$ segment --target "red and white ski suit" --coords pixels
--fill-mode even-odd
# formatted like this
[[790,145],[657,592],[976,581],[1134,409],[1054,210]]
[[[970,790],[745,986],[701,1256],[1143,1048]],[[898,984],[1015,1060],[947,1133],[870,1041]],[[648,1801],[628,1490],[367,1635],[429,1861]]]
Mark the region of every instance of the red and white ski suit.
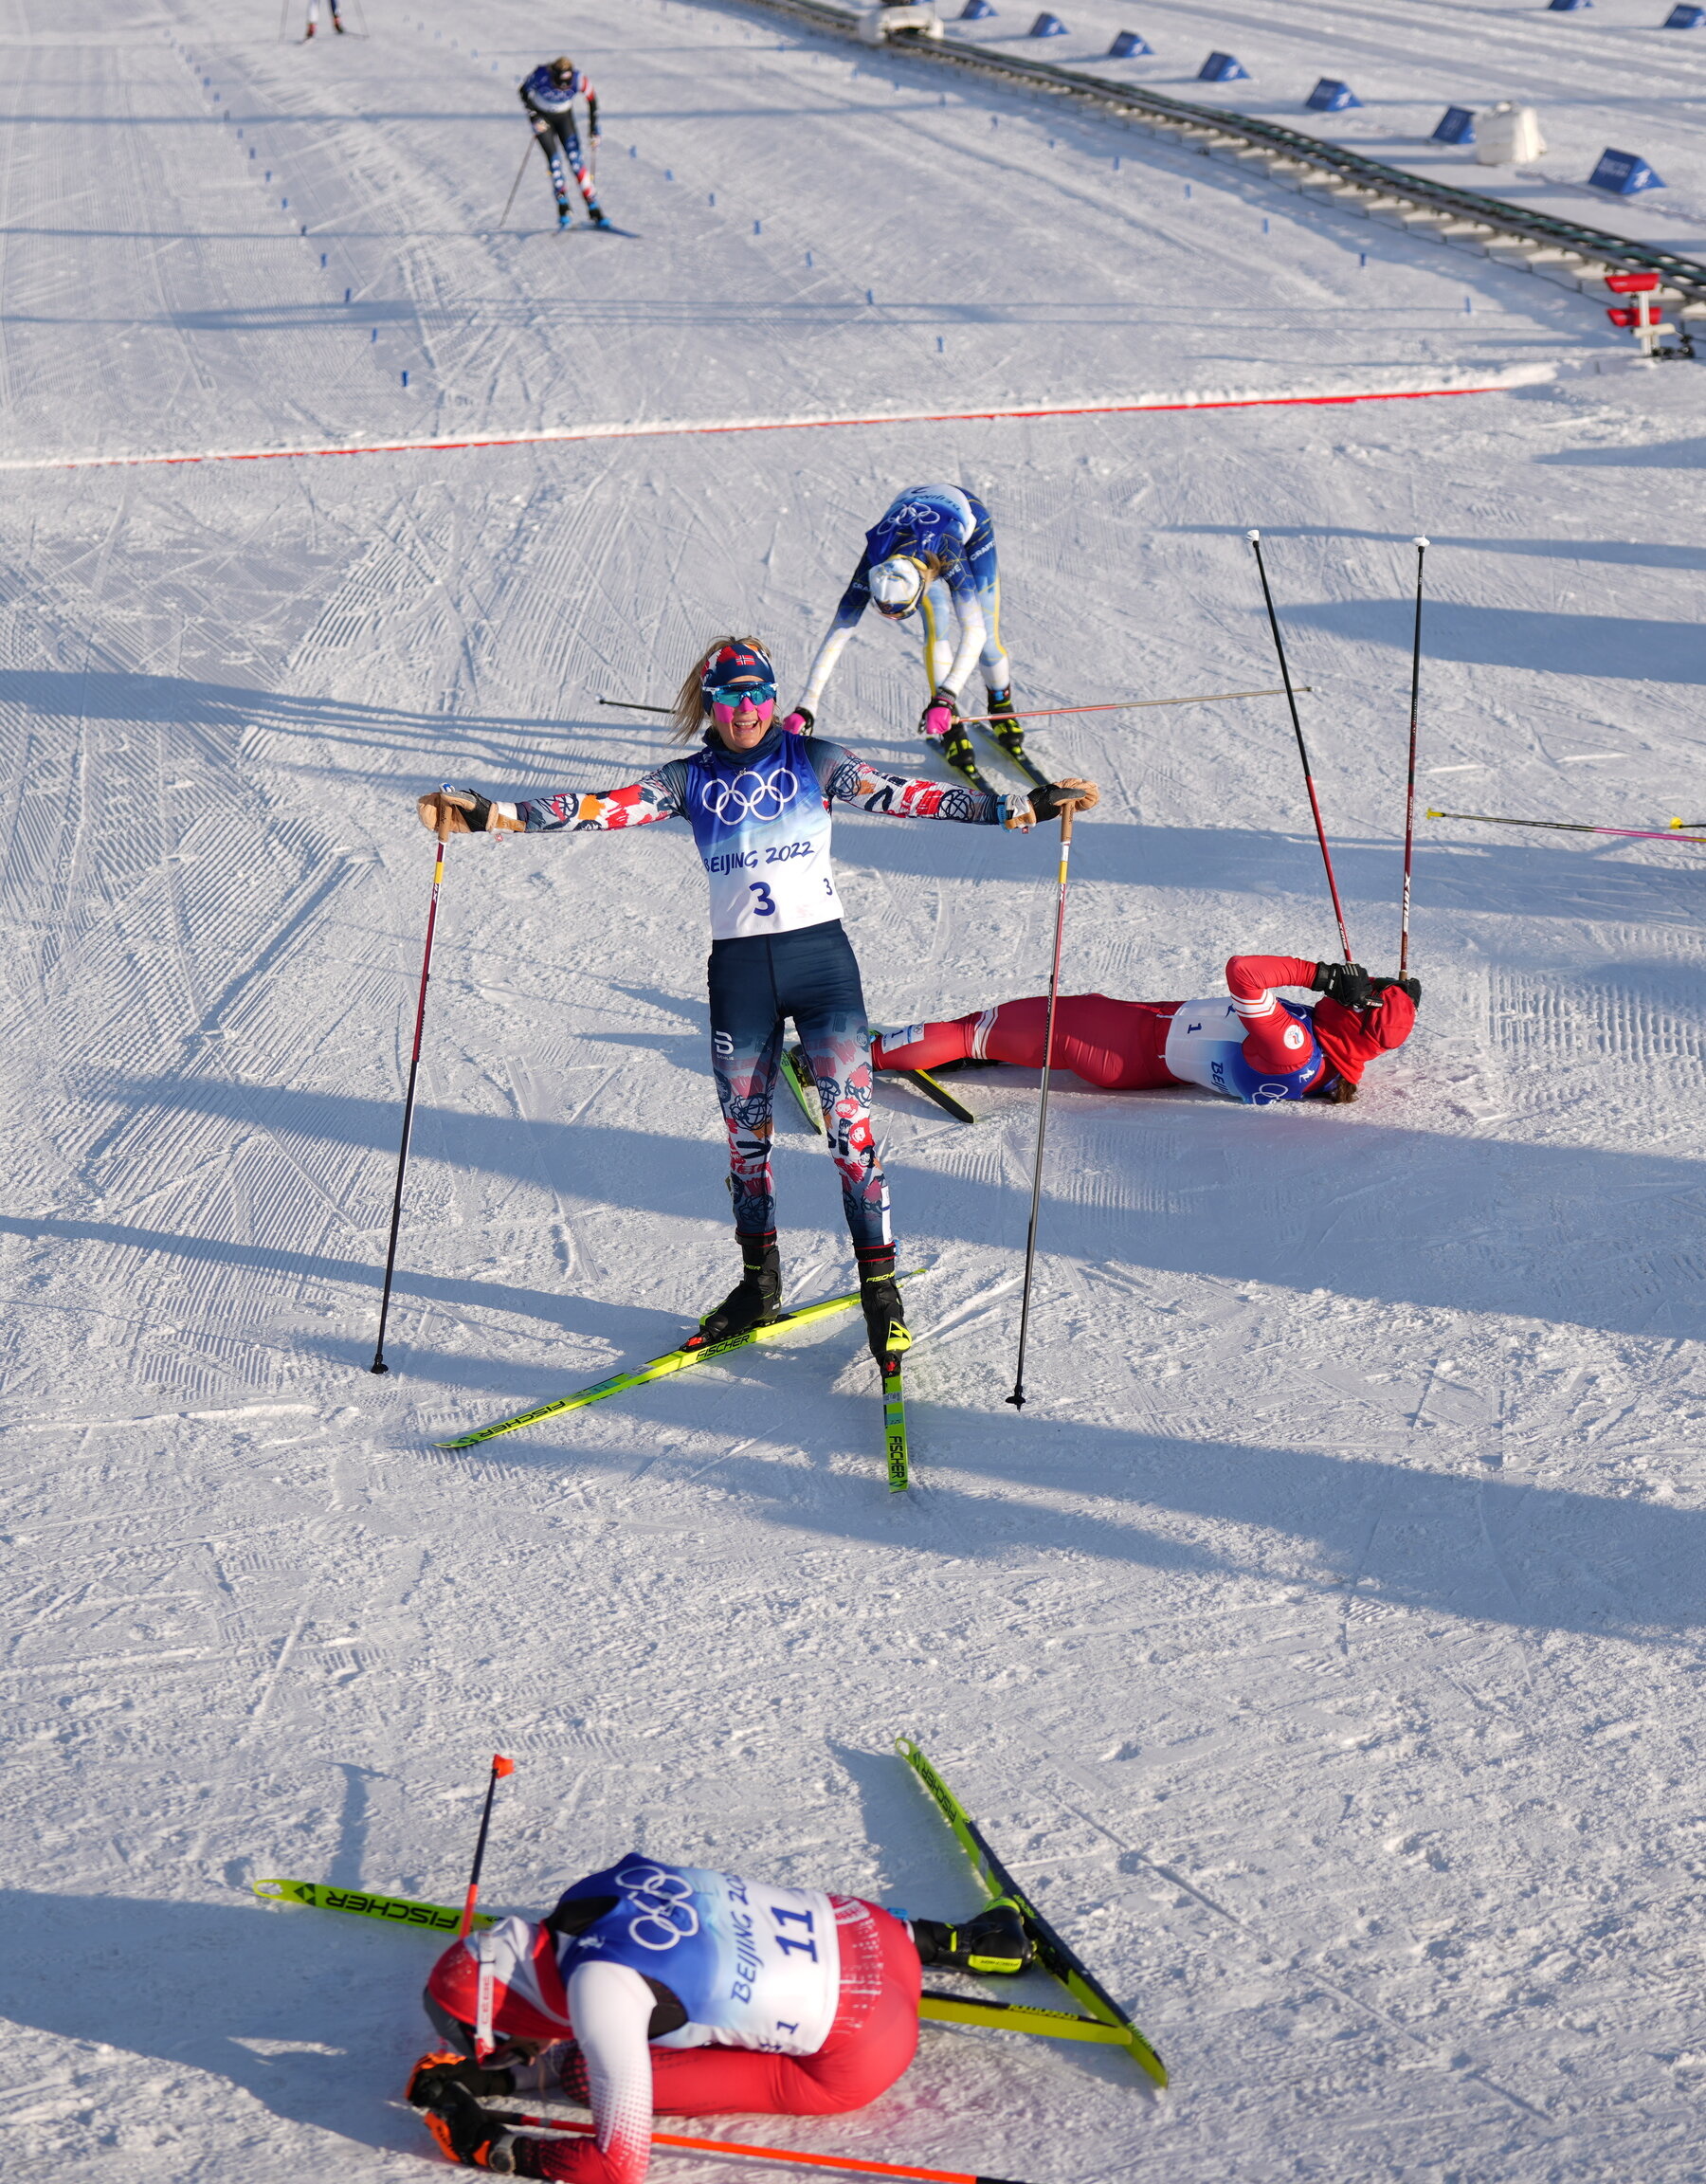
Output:
[[[1191,1004],[1177,1001],[1130,1002],[1096,993],[1060,997],[1057,1005],[1053,1063],[1105,1089],[1153,1089],[1194,1081],[1168,1067],[1167,1054],[1175,1018]],[[876,1042],[871,1058],[879,1069],[932,1068],[953,1060],[979,1059],[1039,1068],[1044,1060],[1048,1004],[1044,996],[1013,1001],[955,1019],[912,1027]],[[1298,1072],[1298,1016],[1278,1001],[1276,988],[1310,988],[1316,970],[1316,960],[1274,956],[1233,956],[1225,966],[1232,1008],[1243,1024],[1243,1053],[1252,1071],[1276,1078]],[[1314,1009],[1313,1032],[1321,1048],[1318,1067],[1302,1091],[1321,1090],[1335,1074],[1358,1081],[1367,1059],[1401,1044],[1414,1024],[1414,1004],[1395,986],[1373,1010],[1352,1011],[1326,998]]]
[[831,1895],[840,1949],[840,1999],[829,2031],[814,2053],[776,2053],[718,2045],[685,2048],[648,2046],[647,2029],[657,2001],[652,1983],[624,1964],[597,1961],[577,1966],[568,1982],[567,2000],[575,2044],[548,2049],[534,2066],[537,2091],[563,2092],[592,2106],[597,2138],[533,2142],[538,2175],[569,2184],[642,2184],[648,2167],[653,2114],[706,2117],[724,2114],[830,2115],[863,2107],[893,2084],[912,2062],[918,2039],[919,1956],[906,1925],[878,1906]]

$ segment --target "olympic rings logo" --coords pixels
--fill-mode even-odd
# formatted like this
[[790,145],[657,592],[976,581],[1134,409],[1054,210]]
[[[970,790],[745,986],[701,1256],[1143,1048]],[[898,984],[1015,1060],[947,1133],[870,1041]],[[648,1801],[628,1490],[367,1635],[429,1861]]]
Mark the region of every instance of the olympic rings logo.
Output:
[[715,775],[702,783],[700,790],[701,808],[720,820],[733,810],[737,818],[767,819],[778,818],[798,794],[799,781],[792,770],[783,766],[768,775],[748,768],[729,780]]
[[691,1902],[694,1892],[690,1884],[679,1875],[668,1873],[652,1865],[620,1870],[614,1878],[626,1893],[629,1904],[639,1915],[629,1922],[628,1935],[640,1946],[655,1952],[665,1952],[699,1933],[700,1920]]

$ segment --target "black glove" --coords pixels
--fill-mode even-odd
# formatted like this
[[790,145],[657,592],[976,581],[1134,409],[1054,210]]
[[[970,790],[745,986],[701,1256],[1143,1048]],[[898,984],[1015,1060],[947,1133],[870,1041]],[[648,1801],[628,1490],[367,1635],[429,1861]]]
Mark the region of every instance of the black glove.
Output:
[[457,2088],[476,2098],[510,2095],[515,2089],[514,2071],[508,2067],[485,2066],[445,2050],[424,2055],[413,2067],[407,2090],[408,2101],[416,2107],[434,2108],[441,2106],[448,2088]]
[[1055,819],[1065,806],[1077,804],[1083,791],[1051,783],[1038,786],[1030,792],[1028,801],[1037,823],[1044,824]]
[[526,2143],[511,2134],[502,2120],[488,2114],[471,2093],[455,2084],[446,2084],[438,2099],[428,2106],[426,2120],[431,2135],[450,2159],[462,2165],[503,2175],[537,2175],[536,2168],[521,2168],[517,2159],[517,2150]]
[[1383,997],[1387,991],[1395,988],[1404,992],[1414,1005],[1419,1005],[1421,994],[1421,982],[1417,977],[1390,978],[1376,976],[1370,981],[1371,989],[1377,998]]
[[1365,1009],[1370,1005],[1372,998],[1372,986],[1369,975],[1361,965],[1317,962],[1311,990],[1324,993],[1348,1010]]

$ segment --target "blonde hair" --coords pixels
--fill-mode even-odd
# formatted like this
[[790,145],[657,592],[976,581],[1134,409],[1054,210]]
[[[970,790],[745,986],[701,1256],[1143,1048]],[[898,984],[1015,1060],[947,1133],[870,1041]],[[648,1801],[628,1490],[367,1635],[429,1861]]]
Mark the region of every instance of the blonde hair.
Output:
[[672,709],[675,740],[685,742],[693,740],[702,728],[705,717],[701,690],[701,679],[706,664],[726,646],[734,645],[751,647],[770,658],[770,647],[754,636],[727,633],[715,637],[698,652],[681,685]]

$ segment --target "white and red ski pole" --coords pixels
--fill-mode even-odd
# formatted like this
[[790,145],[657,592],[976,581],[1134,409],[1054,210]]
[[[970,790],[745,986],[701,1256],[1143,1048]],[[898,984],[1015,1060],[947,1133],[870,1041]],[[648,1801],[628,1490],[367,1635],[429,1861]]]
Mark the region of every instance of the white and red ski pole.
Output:
[[1398,976],[1402,981],[1407,974],[1410,919],[1418,738],[1419,684],[1425,555],[1430,540],[1419,535],[1414,541],[1417,552],[1406,811],[1406,826],[1401,910],[1401,942]]
[[[1081,705],[1023,710],[1007,715],[962,716],[963,725],[987,724],[1010,719],[1023,720],[1114,710],[1148,709],[1178,705],[1227,701],[1285,694],[1280,687],[1257,690],[1196,695],[1160,700],[1111,701]],[[1298,686],[1299,694],[1307,693],[1313,686]]]
[[1295,699],[1286,656],[1263,561],[1260,530],[1252,529],[1245,534],[1254,550],[1267,612],[1301,762],[1307,791],[1346,963],[1354,962],[1319,808],[1310,759]]
[[[381,1375],[390,1370],[383,1355],[398,1243],[406,1174],[409,1151],[438,902],[444,876],[447,818],[445,807],[441,803],[436,853],[416,1015],[390,1221],[375,1352],[371,1373]],[[450,792],[450,783],[442,784],[442,793]]]

